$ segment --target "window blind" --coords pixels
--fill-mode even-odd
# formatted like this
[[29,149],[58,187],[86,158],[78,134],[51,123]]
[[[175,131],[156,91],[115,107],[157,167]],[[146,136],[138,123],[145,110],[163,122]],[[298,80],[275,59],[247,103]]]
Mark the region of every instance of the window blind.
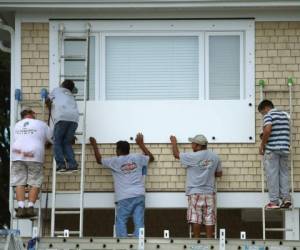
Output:
[[229,35],[219,36],[210,35],[209,38],[209,99],[218,100],[227,100],[240,99],[240,36],[236,35]]
[[199,95],[198,70],[198,36],[107,36],[105,41],[106,47],[106,61],[105,65],[106,81],[106,100],[137,100],[144,99],[148,100],[161,99],[163,100],[168,99],[198,99]]

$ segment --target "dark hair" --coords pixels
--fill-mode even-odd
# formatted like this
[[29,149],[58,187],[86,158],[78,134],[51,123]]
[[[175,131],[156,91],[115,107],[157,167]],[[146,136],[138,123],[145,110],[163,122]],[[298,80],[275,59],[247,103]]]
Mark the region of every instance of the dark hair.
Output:
[[271,108],[272,110],[274,107],[273,103],[269,100],[265,99],[266,100],[261,101],[258,106],[258,111],[260,112],[266,108],[267,107]]
[[21,119],[22,119],[26,116],[30,114],[33,114],[35,112],[31,110],[24,110],[20,112]]
[[61,85],[62,87],[67,89],[71,91],[72,92],[75,86],[74,81],[72,80],[67,79],[63,81]]
[[117,147],[116,149],[118,154],[125,155],[129,154],[130,150],[130,144],[126,141],[119,141],[116,143]]

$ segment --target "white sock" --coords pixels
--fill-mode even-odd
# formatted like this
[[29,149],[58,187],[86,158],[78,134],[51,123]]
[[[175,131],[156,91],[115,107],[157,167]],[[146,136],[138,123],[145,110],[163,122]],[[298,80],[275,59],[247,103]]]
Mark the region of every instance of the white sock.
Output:
[[30,201],[28,203],[28,207],[33,207],[34,205],[34,203]]
[[25,202],[23,201],[18,201],[18,207],[24,208],[25,206]]

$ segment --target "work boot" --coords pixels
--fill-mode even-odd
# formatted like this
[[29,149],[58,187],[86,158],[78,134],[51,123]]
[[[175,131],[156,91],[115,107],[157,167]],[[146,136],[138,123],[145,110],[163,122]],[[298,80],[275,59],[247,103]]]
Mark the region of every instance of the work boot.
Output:
[[24,218],[26,213],[25,208],[18,207],[16,210],[16,217],[19,218]]
[[26,217],[30,218],[31,217],[35,217],[36,215],[35,210],[34,212],[34,207],[30,207],[26,208]]

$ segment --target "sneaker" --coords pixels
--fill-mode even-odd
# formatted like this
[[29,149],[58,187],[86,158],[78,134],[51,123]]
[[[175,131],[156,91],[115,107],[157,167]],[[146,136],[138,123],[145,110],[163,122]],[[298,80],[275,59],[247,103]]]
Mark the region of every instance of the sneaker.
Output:
[[16,210],[16,217],[19,218],[24,218],[26,214],[25,208],[18,207]]
[[32,217],[35,217],[36,215],[35,210],[34,212],[34,207],[29,207],[27,208],[26,209],[26,217],[30,217],[28,218]]
[[59,165],[56,170],[56,172],[61,172],[59,173],[63,172],[66,172],[67,170],[65,166],[63,165]]
[[290,200],[286,199],[285,201],[284,199],[280,206],[280,208],[284,208],[285,209],[290,208],[292,204]]
[[78,168],[76,167],[69,167],[66,171],[73,173],[78,171]]
[[265,207],[265,209],[278,209],[281,207],[277,204],[272,202],[269,202]]

